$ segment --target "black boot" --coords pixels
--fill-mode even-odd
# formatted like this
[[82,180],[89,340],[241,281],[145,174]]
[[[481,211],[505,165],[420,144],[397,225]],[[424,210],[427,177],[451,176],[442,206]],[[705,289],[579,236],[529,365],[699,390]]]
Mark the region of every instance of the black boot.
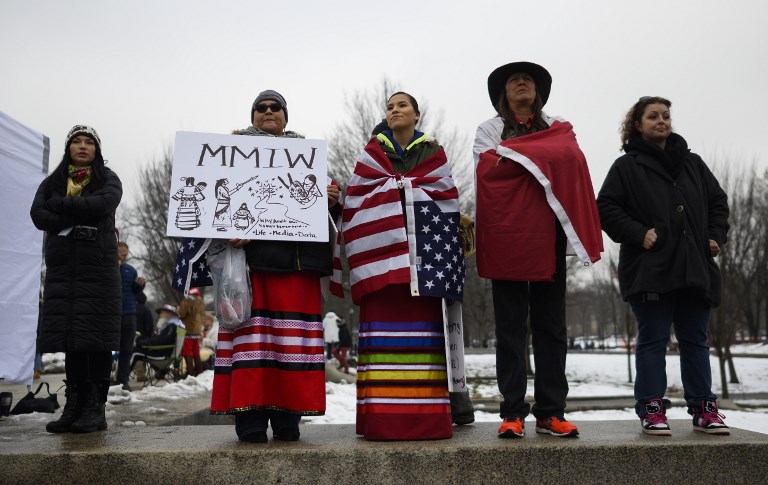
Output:
[[[97,385],[91,381],[86,381],[82,383],[81,392],[84,392],[83,404],[80,418],[75,421],[71,426],[72,433],[88,433],[107,429],[107,422],[105,416],[105,411],[106,393],[104,390],[105,385],[101,383]],[[108,393],[108,383],[106,387]]]
[[299,425],[301,417],[286,412],[276,411],[271,414],[270,419],[273,432],[273,438],[277,440],[286,441],[295,441],[299,440],[300,434]]
[[465,425],[473,423],[475,421],[473,407],[469,393],[470,392],[449,392],[452,422],[458,425]]
[[69,381],[71,382],[64,381],[66,386],[65,391],[65,396],[66,402],[61,415],[59,419],[46,424],[46,431],[52,433],[61,433],[70,432],[71,425],[80,417],[82,405],[82,396],[79,389],[81,383]]

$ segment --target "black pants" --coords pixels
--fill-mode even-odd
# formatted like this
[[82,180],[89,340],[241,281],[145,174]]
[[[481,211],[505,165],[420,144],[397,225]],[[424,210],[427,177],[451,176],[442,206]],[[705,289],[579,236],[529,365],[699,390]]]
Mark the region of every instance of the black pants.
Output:
[[566,239],[561,226],[557,222],[556,235],[556,271],[551,282],[539,282],[492,280],[492,287],[497,343],[497,380],[500,391],[504,399],[501,405],[501,417],[526,417],[531,410],[529,404],[524,401],[527,384],[525,353],[528,317],[529,313],[535,366],[534,394],[535,402],[532,412],[536,418],[563,416],[568,387],[565,371],[567,347],[567,337],[565,317],[565,289],[566,283],[565,262]]
[[130,370],[130,362],[133,353],[136,329],[136,314],[122,315],[121,329],[120,347],[118,365],[116,376],[116,381],[121,384],[127,384],[129,380]]
[[68,351],[65,355],[65,374],[68,382],[73,383],[87,381],[91,381],[97,383],[108,382],[109,380],[112,367],[112,355],[110,351],[90,352],[74,352]]
[[282,411],[272,410],[255,410],[251,411],[235,413],[235,426],[238,437],[242,437],[248,434],[267,430],[268,425],[270,421],[274,434],[278,434],[282,430],[297,430],[300,422],[301,416]]

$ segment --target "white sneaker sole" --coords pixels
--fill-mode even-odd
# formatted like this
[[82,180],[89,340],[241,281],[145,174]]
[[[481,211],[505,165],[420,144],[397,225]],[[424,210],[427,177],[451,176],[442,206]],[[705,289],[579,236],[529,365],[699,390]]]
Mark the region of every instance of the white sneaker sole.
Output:
[[709,428],[693,427],[694,431],[700,432],[708,434],[721,435],[730,435],[730,429],[726,427],[727,428]]
[[550,429],[546,428],[542,428],[536,427],[536,433],[544,434],[548,434],[553,436],[562,437],[569,437],[573,436],[574,437],[579,435],[579,430],[574,430],[570,432],[566,433],[559,433],[555,432]]
[[672,434],[671,430],[669,429],[651,429],[641,428],[644,434],[646,434],[656,436],[671,436]]

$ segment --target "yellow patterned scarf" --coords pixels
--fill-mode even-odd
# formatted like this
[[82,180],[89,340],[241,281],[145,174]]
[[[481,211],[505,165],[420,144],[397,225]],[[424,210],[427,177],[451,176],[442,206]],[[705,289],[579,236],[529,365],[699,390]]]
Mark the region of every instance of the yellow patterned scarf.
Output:
[[83,188],[90,182],[92,170],[90,166],[86,167],[78,167],[73,165],[69,165],[68,168],[67,191],[67,196],[79,196]]

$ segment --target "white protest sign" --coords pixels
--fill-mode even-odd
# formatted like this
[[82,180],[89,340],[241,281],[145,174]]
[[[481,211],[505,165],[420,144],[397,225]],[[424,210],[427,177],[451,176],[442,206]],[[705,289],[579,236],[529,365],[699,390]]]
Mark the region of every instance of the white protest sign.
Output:
[[467,392],[464,359],[463,333],[462,304],[460,301],[451,301],[444,299],[442,301],[444,325],[445,325],[445,345],[447,364],[447,373],[449,392]]
[[174,153],[166,235],[173,237],[192,237],[226,239],[236,238],[247,239],[309,241],[328,242],[327,181],[327,145],[325,140],[313,140],[277,137],[229,135],[189,132],[177,132]]

